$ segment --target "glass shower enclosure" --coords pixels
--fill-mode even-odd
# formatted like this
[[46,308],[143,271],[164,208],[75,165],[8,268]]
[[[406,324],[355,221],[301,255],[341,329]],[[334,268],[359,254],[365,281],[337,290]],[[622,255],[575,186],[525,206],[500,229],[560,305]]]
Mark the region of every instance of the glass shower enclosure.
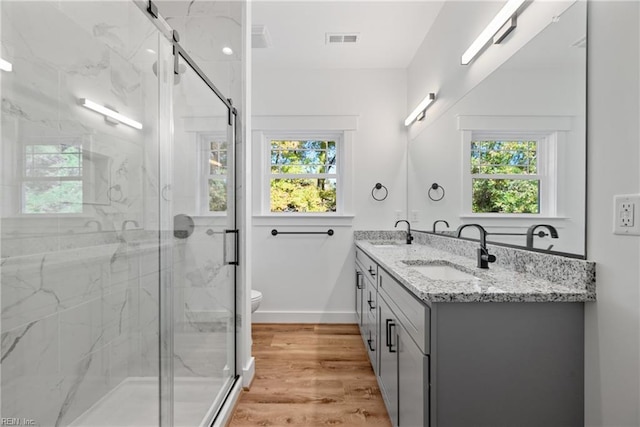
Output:
[[1,1],[0,6],[1,31],[0,86],[2,100],[0,155],[0,386],[0,418],[34,426],[210,426],[236,380],[236,295],[237,233],[235,221],[235,109],[179,45],[164,22],[133,1]]

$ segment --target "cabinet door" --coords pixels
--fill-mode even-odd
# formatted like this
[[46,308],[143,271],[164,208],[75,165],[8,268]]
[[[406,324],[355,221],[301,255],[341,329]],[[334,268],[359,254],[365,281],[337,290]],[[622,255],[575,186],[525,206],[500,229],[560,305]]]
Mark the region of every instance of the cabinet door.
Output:
[[369,284],[365,289],[366,295],[362,298],[367,300],[363,304],[363,321],[366,325],[368,332],[365,344],[367,348],[372,366],[375,373],[377,374],[378,370],[378,339],[377,316],[377,291]]
[[358,323],[361,327],[363,324],[363,318],[362,314],[363,306],[363,297],[364,281],[363,272],[356,266],[356,270],[355,293],[356,291],[355,300],[355,311]]
[[404,427],[429,426],[429,419],[429,356],[425,356],[401,324],[397,326],[398,375],[398,426]]
[[378,303],[378,327],[380,339],[378,347],[379,351],[378,380],[387,409],[393,425],[398,427],[398,354],[397,350],[398,344],[398,335],[397,337],[398,326],[397,319],[383,298],[379,296]]

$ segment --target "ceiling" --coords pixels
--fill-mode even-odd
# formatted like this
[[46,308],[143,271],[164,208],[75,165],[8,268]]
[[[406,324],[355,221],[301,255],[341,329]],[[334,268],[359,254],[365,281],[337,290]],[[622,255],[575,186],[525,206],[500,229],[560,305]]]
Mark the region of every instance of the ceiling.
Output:
[[[252,49],[252,60],[254,65],[272,68],[310,68],[314,69],[357,68],[407,68],[441,9],[444,1],[423,0],[417,1],[353,1],[349,0],[331,1],[277,1],[259,0],[252,3],[253,24],[265,25],[270,35],[272,48]],[[324,42],[326,32],[341,33],[359,33],[358,43],[329,45]]]

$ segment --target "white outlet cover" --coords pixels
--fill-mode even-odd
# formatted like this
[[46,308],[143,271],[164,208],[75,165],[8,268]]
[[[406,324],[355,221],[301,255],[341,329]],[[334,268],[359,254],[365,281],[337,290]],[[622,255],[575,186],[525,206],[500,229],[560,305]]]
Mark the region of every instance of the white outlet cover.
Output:
[[[640,217],[639,213],[640,207],[640,194],[631,194],[627,195],[618,195],[614,196],[614,213],[613,218],[614,234],[625,235],[640,235]],[[624,217],[628,220],[623,221]],[[630,226],[624,223],[631,224]]]

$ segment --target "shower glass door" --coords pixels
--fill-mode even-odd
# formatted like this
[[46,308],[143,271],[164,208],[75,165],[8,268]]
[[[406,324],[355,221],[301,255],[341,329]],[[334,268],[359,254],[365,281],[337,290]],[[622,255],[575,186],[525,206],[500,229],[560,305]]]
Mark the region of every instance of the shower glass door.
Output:
[[173,84],[173,135],[170,179],[162,193],[173,221],[173,232],[164,236],[172,257],[164,260],[171,263],[170,289],[165,289],[164,320],[161,335],[165,337],[161,347],[161,357],[165,362],[163,376],[170,379],[161,390],[163,394],[163,425],[184,426],[209,425],[223,402],[235,379],[235,271],[237,240],[235,225],[234,159],[234,136],[229,106],[216,93],[188,60],[179,55]]

